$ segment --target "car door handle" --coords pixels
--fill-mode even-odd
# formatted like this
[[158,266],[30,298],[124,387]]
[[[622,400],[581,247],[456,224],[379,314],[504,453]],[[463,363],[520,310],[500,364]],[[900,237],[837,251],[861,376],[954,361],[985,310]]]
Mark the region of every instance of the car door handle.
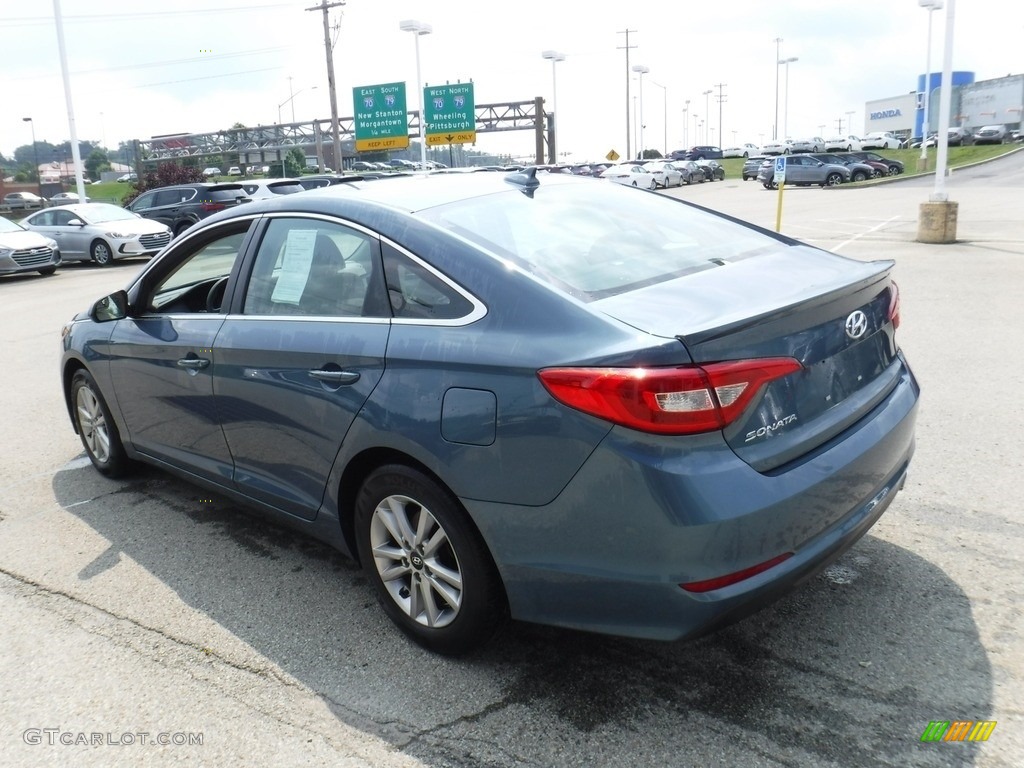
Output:
[[198,370],[203,369],[209,366],[211,360],[195,357],[191,358],[178,359],[177,366],[183,368],[191,370]]
[[350,384],[355,383],[360,377],[360,373],[352,371],[326,370],[319,369],[308,371],[308,374],[315,379],[337,385]]

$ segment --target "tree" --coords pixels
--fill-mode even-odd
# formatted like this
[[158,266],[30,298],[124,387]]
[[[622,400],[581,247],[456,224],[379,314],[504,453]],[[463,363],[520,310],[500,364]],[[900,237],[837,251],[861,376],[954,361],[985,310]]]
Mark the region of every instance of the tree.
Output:
[[301,148],[297,147],[293,147],[285,156],[284,160],[285,170],[285,174],[289,177],[297,177],[302,173],[306,166],[306,161],[305,154]]
[[95,148],[89,154],[84,163],[87,174],[91,179],[95,180],[99,179],[102,171],[109,170],[111,166],[107,158],[106,152],[99,148]]

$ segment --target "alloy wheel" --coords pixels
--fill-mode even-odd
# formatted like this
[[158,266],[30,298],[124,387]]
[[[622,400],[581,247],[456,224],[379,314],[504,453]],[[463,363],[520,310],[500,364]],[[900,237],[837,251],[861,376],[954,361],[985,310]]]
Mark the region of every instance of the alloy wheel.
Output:
[[462,605],[463,577],[458,558],[445,530],[427,508],[412,498],[402,495],[391,495],[382,500],[373,512],[370,524],[370,543],[376,569],[390,597],[406,615],[420,625],[435,628],[447,626],[455,620]]
[[78,389],[76,400],[76,411],[83,441],[92,456],[100,463],[106,463],[110,457],[110,431],[103,410],[97,397],[90,387],[84,386]]

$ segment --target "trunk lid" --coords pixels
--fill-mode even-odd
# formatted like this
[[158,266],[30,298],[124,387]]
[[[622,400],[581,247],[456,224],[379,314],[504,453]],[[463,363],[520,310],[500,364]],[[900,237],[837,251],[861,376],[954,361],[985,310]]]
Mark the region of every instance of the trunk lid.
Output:
[[772,251],[595,302],[596,309],[651,334],[678,338],[696,363],[791,356],[802,364],[801,370],[767,384],[740,417],[722,432],[733,450],[759,472],[769,472],[818,448],[864,417],[895,388],[901,369],[890,310],[894,290],[890,279],[891,261],[860,262],[806,246],[782,246]]

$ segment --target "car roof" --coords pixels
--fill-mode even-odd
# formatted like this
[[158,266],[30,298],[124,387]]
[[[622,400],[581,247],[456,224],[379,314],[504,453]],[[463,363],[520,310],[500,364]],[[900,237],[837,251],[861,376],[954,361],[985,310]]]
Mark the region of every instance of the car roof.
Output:
[[[414,174],[382,180],[355,181],[307,190],[303,193],[259,200],[216,214],[206,221],[220,220],[246,214],[278,211],[327,212],[338,204],[349,202],[363,202],[389,207],[409,213],[487,195],[523,191],[526,187],[510,182],[513,177],[523,177],[523,173],[462,173],[458,174]],[[540,186],[571,184],[593,185],[593,180],[570,174],[545,174],[537,173],[535,179]]]

